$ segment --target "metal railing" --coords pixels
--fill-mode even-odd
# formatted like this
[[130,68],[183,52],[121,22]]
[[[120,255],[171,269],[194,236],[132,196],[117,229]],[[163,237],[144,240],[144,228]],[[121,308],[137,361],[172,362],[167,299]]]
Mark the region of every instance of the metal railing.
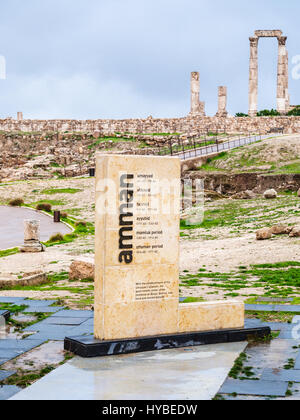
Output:
[[229,135],[225,134],[213,136],[201,135],[203,136],[191,136],[187,138],[178,137],[175,141],[173,140],[169,141],[166,145],[157,147],[157,154],[161,156],[176,156],[183,160],[220,153],[221,151],[226,151],[262,140],[263,136],[260,134],[253,134],[249,133],[248,135]]
[[[166,146],[158,147],[158,155],[163,156],[167,155],[176,156],[183,160],[212,155],[238,148],[247,145],[269,138],[270,138],[270,134],[265,134],[265,135],[254,133],[249,133],[247,134],[231,135],[224,134],[213,137],[201,136],[192,136],[186,139],[178,137],[177,141],[169,142]],[[280,136],[280,132],[276,134],[272,134],[272,137]]]

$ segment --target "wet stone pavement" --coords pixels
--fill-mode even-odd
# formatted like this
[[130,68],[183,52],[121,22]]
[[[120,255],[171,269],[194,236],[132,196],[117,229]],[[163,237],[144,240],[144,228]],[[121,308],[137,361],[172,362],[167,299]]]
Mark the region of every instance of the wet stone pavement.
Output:
[[[8,309],[0,311],[0,350],[0,400],[7,400],[22,391],[20,387],[13,385],[6,385],[2,382],[13,376],[19,368],[26,370],[34,357],[37,367],[41,368],[48,364],[58,365],[65,362],[63,347],[63,340],[67,336],[93,335],[93,312],[81,310],[67,310],[62,307],[56,306],[56,301],[36,301],[24,298],[0,297],[0,304],[6,304]],[[300,324],[296,306],[277,305],[275,301],[268,308],[275,306],[277,311],[295,312],[293,323],[268,323],[255,319],[246,319],[246,327],[268,326],[277,333],[276,338],[269,342],[249,343],[240,359],[240,363],[233,366],[233,370],[217,393],[216,399],[235,400],[262,400],[271,399],[300,400]],[[3,314],[9,312],[9,305],[16,305],[23,308],[17,315],[12,314],[10,319],[25,324],[23,329],[16,331],[10,327],[5,326]],[[251,305],[252,310],[266,310],[263,305]],[[28,322],[33,324],[28,326]]]
[[[236,369],[225,382],[219,391],[216,399],[233,400],[264,400],[268,399],[277,400],[300,400],[300,337],[299,316],[294,317],[292,324],[271,322],[267,323],[254,319],[246,320],[246,327],[270,326],[272,332],[276,332],[280,335],[269,342],[262,342],[248,345],[243,356],[242,367]],[[286,306],[277,311],[293,312],[293,307],[288,311]],[[256,311],[262,305],[253,305]]]
[[[15,333],[5,326],[4,321],[0,324],[0,400],[5,400],[10,398],[17,393],[21,391],[20,387],[1,384],[1,382],[17,373],[13,370],[2,369],[4,364],[5,366],[13,361],[20,368],[20,362],[18,365],[18,360],[24,358],[29,351],[42,349],[44,346],[48,351],[38,352],[43,354],[44,364],[50,363],[49,357],[49,342],[54,341],[60,341],[54,352],[63,354],[63,340],[68,335],[88,335],[93,333],[93,311],[78,311],[66,310],[62,307],[54,306],[56,301],[39,301],[22,298],[12,298],[0,297],[0,304],[16,305],[20,307],[27,306],[17,316],[11,315],[11,319],[20,322],[34,322],[37,318],[33,315],[38,314],[46,314],[49,316],[43,320],[25,328],[21,332]],[[60,362],[64,360],[63,356],[54,362]],[[0,312],[7,314],[7,310]],[[26,362],[23,367],[26,368]]]

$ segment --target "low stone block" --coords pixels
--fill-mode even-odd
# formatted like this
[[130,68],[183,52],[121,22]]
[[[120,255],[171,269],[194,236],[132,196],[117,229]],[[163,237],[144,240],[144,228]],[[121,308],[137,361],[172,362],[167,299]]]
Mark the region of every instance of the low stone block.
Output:
[[272,234],[277,235],[290,234],[293,228],[286,225],[276,225],[271,228]]
[[269,228],[265,228],[258,230],[256,233],[256,239],[259,240],[266,240],[272,238],[272,230]]
[[95,266],[94,259],[90,258],[83,258],[73,261],[70,267],[69,276],[70,280],[94,279],[95,275]]
[[291,231],[289,235],[291,237],[300,237],[300,226],[295,226],[297,227],[294,227]]
[[265,191],[264,196],[267,199],[275,199],[277,198],[277,194],[276,190],[272,189],[268,189],[270,190]]
[[179,332],[207,331],[227,329],[244,328],[244,305],[242,302],[232,301],[213,301],[213,302],[182,304],[179,305]]
[[22,247],[20,248],[20,252],[25,253],[37,253],[44,252],[46,249],[44,245],[37,241],[26,241]]

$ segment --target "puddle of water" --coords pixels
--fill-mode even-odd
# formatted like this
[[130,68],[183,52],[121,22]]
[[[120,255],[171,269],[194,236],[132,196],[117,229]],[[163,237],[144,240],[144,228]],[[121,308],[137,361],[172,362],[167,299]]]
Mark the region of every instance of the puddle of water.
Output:
[[2,316],[0,316],[0,339],[2,339],[5,333],[5,326],[6,328],[5,322],[5,318]]
[[15,315],[11,317],[14,320],[21,323],[26,323],[33,322],[37,321],[37,318],[34,316],[22,314],[18,315]]
[[[1,320],[0,323],[0,339],[22,339],[23,337],[23,333],[17,332],[14,327],[9,326],[5,324],[5,319],[3,324]],[[2,316],[1,318],[3,318]]]

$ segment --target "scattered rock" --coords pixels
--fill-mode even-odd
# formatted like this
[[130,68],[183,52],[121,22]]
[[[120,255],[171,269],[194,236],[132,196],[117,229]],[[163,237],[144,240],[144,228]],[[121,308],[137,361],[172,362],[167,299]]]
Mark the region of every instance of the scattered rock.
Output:
[[297,193],[297,196],[300,197],[300,188]]
[[247,190],[245,191],[244,191],[237,193],[232,196],[233,199],[252,199],[256,198],[256,194],[251,190]]
[[277,194],[276,190],[272,189],[265,191],[264,196],[267,199],[273,199],[277,198]]
[[259,240],[266,240],[272,238],[272,229],[268,228],[264,228],[259,230],[258,230],[256,234],[256,239]]
[[10,287],[23,286],[34,286],[41,285],[47,283],[48,279],[47,278],[47,274],[43,272],[37,272],[35,273],[27,273],[23,274],[22,278],[11,277],[9,278],[4,277],[0,277],[0,290],[3,289]]
[[95,269],[94,260],[93,258],[82,258],[72,262],[69,273],[69,279],[72,280],[94,279],[94,273]]
[[271,228],[272,232],[272,234],[277,235],[290,234],[293,228],[286,225],[276,225]]
[[297,227],[294,227],[291,231],[289,235],[291,237],[300,237],[300,226],[295,226]]

